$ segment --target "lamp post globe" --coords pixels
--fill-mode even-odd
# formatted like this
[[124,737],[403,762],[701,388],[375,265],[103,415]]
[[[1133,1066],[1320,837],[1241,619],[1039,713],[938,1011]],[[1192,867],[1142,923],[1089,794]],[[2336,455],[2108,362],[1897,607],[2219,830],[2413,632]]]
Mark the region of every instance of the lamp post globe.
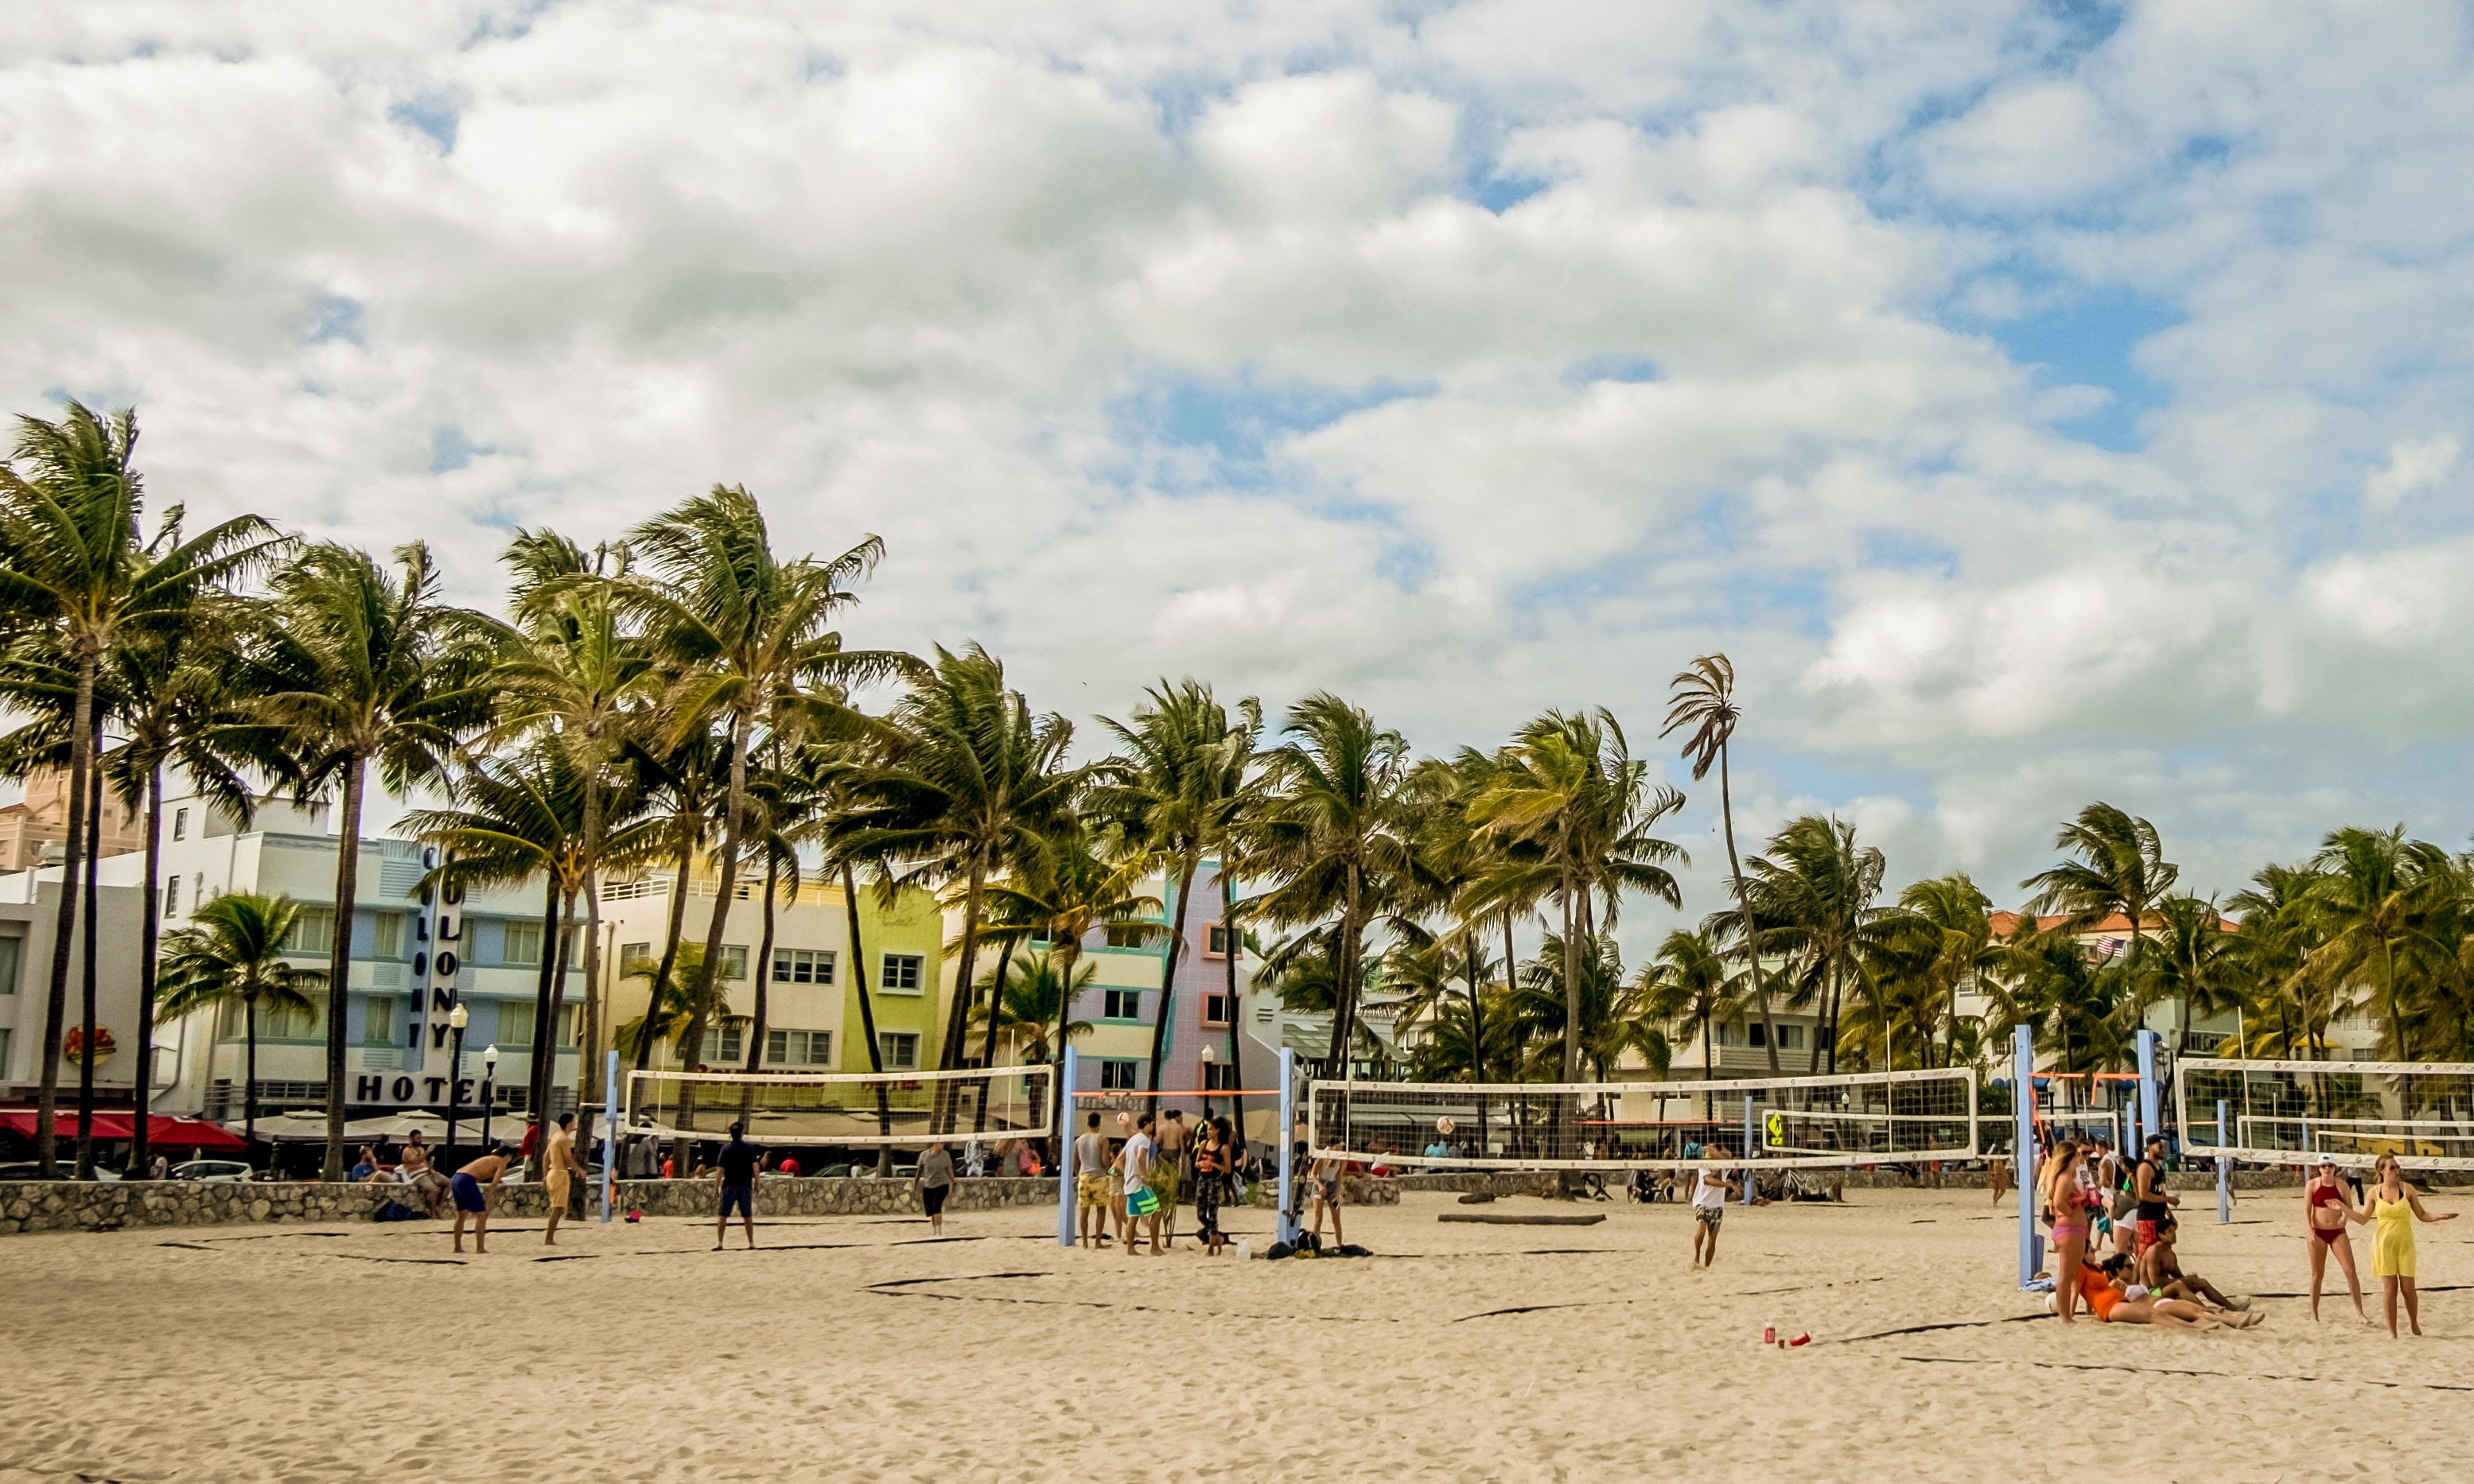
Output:
[[452,1150],[456,1138],[458,1107],[460,1102],[461,1062],[464,1034],[470,1020],[469,1010],[459,999],[451,1008],[448,1020],[450,1029],[452,1045],[448,1120],[447,1148]]
[[483,1051],[484,1074],[481,1094],[484,1118],[483,1146],[485,1153],[492,1147],[492,1119],[495,1110],[495,1073],[499,1056],[498,1048],[493,1042]]
[[1203,1121],[1207,1123],[1211,1117],[1211,1072],[1216,1060],[1216,1055],[1213,1047],[1206,1043],[1201,1046],[1200,1054],[1202,1075],[1201,1101]]

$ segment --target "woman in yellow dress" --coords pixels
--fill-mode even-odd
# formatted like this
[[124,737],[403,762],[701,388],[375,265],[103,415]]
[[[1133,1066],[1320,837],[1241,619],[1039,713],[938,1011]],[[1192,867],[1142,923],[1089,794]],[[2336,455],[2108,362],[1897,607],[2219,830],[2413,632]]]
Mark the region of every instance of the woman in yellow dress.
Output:
[[2415,1279],[2415,1243],[2412,1225],[2415,1219],[2432,1222],[2455,1219],[2455,1211],[2434,1215],[2423,1209],[2416,1189],[2402,1181],[2401,1166],[2394,1156],[2381,1155],[2375,1164],[2375,1183],[2367,1192],[2359,1219],[2367,1220],[2373,1227],[2372,1270],[2382,1286],[2384,1309],[2389,1334],[2395,1339],[2398,1299],[2401,1290],[2412,1332],[2420,1337]]

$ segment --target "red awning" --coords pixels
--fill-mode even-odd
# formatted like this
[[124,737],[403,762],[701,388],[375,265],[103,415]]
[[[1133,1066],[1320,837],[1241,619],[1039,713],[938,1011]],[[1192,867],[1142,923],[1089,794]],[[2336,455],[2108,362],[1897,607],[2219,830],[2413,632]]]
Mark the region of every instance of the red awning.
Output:
[[[150,1113],[148,1128],[150,1143],[167,1149],[189,1148],[237,1150],[247,1148],[243,1140],[221,1126],[202,1119]],[[129,1141],[133,1136],[133,1115],[128,1112],[96,1112],[92,1118],[92,1137],[105,1141]],[[0,1109],[0,1126],[29,1138],[36,1134],[36,1114],[33,1109]],[[57,1110],[55,1117],[55,1136],[61,1140],[74,1140],[77,1131],[77,1115],[74,1107]]]

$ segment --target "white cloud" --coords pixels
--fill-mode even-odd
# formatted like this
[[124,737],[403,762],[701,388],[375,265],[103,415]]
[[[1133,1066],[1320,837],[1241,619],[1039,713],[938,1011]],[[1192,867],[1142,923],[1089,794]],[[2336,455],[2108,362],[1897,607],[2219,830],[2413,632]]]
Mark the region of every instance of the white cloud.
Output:
[[2442,435],[2422,442],[2397,443],[2391,446],[2389,465],[2366,478],[2364,490],[2365,504],[2382,508],[2395,505],[2403,496],[2437,483],[2455,467],[2462,446],[2454,436]]

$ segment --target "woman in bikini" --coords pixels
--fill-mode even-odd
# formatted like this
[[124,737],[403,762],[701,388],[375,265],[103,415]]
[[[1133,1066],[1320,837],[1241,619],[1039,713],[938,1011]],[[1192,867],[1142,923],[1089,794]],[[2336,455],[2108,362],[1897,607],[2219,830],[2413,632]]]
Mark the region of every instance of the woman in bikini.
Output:
[[2416,1189],[2403,1181],[2400,1163],[2393,1155],[2381,1155],[2375,1164],[2375,1181],[2365,1195],[2361,1214],[2373,1225],[2373,1276],[2381,1281],[2386,1326],[2392,1340],[2397,1337],[2396,1315],[2401,1291],[2413,1334],[2419,1336],[2415,1242],[2413,1228],[2413,1221],[2435,1222],[2455,1219],[2457,1212],[2430,1213],[2422,1206]]
[[2099,1267],[2082,1267],[2079,1284],[2098,1322],[2107,1324],[2147,1324],[2155,1327],[2202,1330],[2253,1328],[2264,1322],[2265,1313],[2256,1311],[2212,1315],[2198,1304],[2186,1300],[2163,1298],[2143,1285],[2124,1285],[2118,1277],[2131,1260],[2117,1255]]
[[2064,1139],[2057,1145],[2040,1185],[2041,1205],[2050,1227],[2055,1280],[2055,1314],[2065,1324],[2074,1323],[2086,1250],[2089,1217],[2077,1182],[2077,1168],[2085,1150],[2074,1140]]
[[1226,1160],[1215,1123],[1206,1120],[1201,1126],[1194,1151],[1195,1185],[1193,1193],[1199,1233],[1205,1245],[1205,1256],[1220,1256],[1225,1240],[1218,1221]]
[[2364,1294],[2347,1229],[2349,1223],[2367,1219],[2359,1212],[2340,1181],[2334,1158],[2323,1155],[2303,1191],[2310,1273],[2309,1293],[2312,1318],[2317,1322],[2327,1255],[2333,1250],[2343,1272],[2359,1317],[2365,1326],[2371,1324],[2364,1305]]

